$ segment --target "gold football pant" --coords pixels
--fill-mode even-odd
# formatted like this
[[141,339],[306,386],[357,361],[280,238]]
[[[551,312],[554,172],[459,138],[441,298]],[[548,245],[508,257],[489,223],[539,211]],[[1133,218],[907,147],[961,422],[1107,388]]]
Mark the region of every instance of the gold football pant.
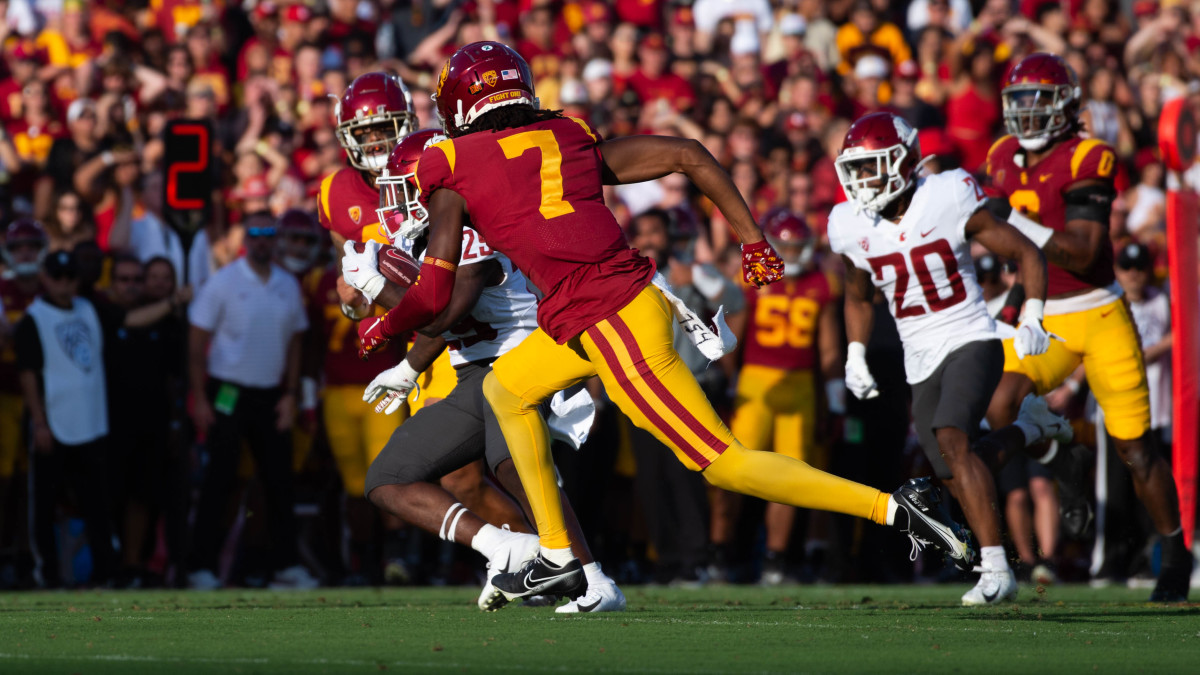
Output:
[[818,468],[825,468],[827,464],[825,454],[816,444],[817,402],[815,375],[812,370],[790,370],[758,365],[744,365],[739,373],[731,427],[735,436],[750,449],[771,450],[779,454],[801,460]]
[[822,472],[798,460],[773,453],[748,450],[734,438],[713,409],[695,379],[673,348],[674,315],[660,290],[649,285],[624,308],[561,346],[540,329],[496,361],[484,385],[484,393],[496,414],[533,511],[543,547],[561,549],[569,546],[545,421],[541,418],[537,405],[554,394],[593,375],[599,376],[611,400],[640,428],[645,429],[670,448],[689,469],[703,471],[706,479],[717,487],[793,506],[835,511],[886,523],[887,493]]

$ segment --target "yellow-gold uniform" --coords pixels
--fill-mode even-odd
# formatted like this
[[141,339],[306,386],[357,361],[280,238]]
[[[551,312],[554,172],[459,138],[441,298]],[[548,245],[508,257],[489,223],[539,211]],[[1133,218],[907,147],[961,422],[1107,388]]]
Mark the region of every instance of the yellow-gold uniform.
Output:
[[[22,432],[25,407],[18,381],[15,346],[10,338],[0,349],[0,479],[11,478],[17,471],[24,472],[27,466],[28,456],[22,441]],[[34,293],[26,292],[16,280],[0,280],[0,303],[9,326],[15,326],[24,315],[26,309],[35,297]]]
[[[1106,229],[1096,261],[1087,273],[1076,274],[1047,261],[1048,287],[1043,327],[1064,340],[1052,340],[1047,353],[1018,360],[1011,339],[1004,340],[1005,371],[1023,374],[1033,382],[1038,394],[1044,394],[1060,385],[1082,362],[1097,402],[1105,414],[1105,427],[1114,438],[1124,440],[1139,439],[1150,427],[1149,393],[1138,333],[1113,273],[1113,253]],[[1066,193],[1084,181],[1111,186],[1115,173],[1115,153],[1111,147],[1096,139],[1073,138],[1057,144],[1044,159],[1028,167],[1016,137],[1004,136],[988,152],[987,170],[991,184],[1005,194],[1012,208],[1058,232],[1066,229]]]

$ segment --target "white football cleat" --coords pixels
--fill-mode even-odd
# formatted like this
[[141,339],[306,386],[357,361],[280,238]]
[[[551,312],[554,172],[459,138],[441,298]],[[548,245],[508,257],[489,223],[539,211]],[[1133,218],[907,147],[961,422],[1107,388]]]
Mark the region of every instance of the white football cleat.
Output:
[[1073,438],[1073,429],[1066,419],[1050,411],[1044,398],[1030,393],[1022,401],[1018,415],[1018,420],[1037,427],[1041,433],[1042,440],[1053,440],[1063,444],[1069,443]]
[[188,574],[188,587],[193,590],[206,591],[216,590],[222,587],[221,582],[210,569],[201,569]]
[[506,530],[508,535],[500,546],[499,545],[487,564],[486,580],[478,600],[478,605],[481,611],[495,611],[505,606],[509,601],[491,582],[496,575],[514,572],[540,552],[539,537],[534,534],[511,532],[506,524],[502,529]]
[[589,582],[588,589],[584,595],[555,609],[555,613],[582,613],[615,612],[624,611],[626,607],[626,598],[614,581],[608,579],[601,582]]
[[1016,598],[1018,587],[1014,573],[1009,567],[1003,570],[984,570],[976,586],[962,596],[962,605],[967,606],[977,606],[998,604]]
[[317,588],[320,584],[318,580],[310,574],[306,568],[300,565],[294,565],[276,573],[269,585],[270,590],[308,590]]

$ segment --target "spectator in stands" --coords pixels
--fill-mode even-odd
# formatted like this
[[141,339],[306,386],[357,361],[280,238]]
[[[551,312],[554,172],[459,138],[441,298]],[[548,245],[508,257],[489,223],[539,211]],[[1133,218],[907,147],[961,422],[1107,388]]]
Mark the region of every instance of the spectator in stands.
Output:
[[90,209],[77,192],[68,188],[55,197],[51,213],[46,222],[46,228],[49,239],[49,247],[51,251],[62,250],[72,250],[79,242],[96,239],[96,228]]
[[222,585],[216,574],[219,550],[224,539],[226,510],[243,442],[248,442],[266,494],[268,527],[272,541],[274,588],[312,588],[318,583],[298,561],[290,434],[296,411],[300,371],[301,337],[308,325],[299,285],[293,276],[271,261],[277,244],[274,220],[267,214],[253,214],[244,221],[247,256],[221,269],[200,291],[190,310],[189,365],[194,424],[207,437],[208,462],[198,504],[187,580],[193,589],[213,589]]

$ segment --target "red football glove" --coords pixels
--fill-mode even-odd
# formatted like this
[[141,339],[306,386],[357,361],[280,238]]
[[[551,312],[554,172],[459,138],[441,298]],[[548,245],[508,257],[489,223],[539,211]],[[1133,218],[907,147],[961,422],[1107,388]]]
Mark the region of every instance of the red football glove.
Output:
[[371,354],[384,348],[387,344],[389,338],[384,335],[384,319],[386,315],[365,319],[357,323],[357,330],[360,341],[359,358],[365,361]]
[[741,244],[744,281],[758,287],[783,279],[784,267],[784,262],[767,241],[763,240],[753,244]]

